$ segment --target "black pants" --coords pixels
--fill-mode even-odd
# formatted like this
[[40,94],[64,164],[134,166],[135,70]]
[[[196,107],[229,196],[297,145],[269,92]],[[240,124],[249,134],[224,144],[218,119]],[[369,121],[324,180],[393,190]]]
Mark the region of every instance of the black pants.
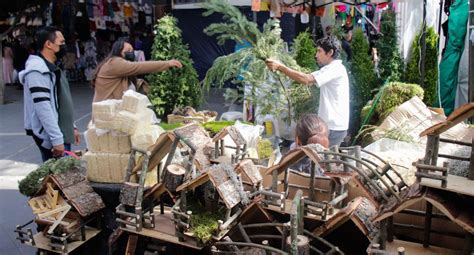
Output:
[[[33,134],[32,136],[35,142],[41,153],[42,158],[43,162],[44,162],[54,157],[51,149],[47,149],[42,146],[43,140],[35,135]],[[71,149],[71,144],[64,144],[65,149],[66,151],[70,151]]]

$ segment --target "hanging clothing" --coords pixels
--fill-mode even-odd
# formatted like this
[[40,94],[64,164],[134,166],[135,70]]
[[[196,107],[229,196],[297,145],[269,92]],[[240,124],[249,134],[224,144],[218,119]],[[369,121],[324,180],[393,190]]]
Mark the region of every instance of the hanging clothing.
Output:
[[6,84],[10,84],[14,82],[13,77],[13,70],[14,72],[13,63],[13,51],[11,47],[7,46],[3,48],[3,75],[4,83]]
[[143,8],[145,14],[146,20],[146,25],[152,25],[153,21],[152,20],[153,12],[151,7],[147,4],[145,4],[145,6]]
[[465,42],[465,38],[467,31],[467,25],[469,14],[469,0],[459,0],[450,5],[450,15],[448,21],[448,39],[446,48],[439,66],[439,93],[441,104],[447,116],[454,111],[456,92],[458,84],[458,76],[460,59],[464,50]]
[[88,81],[92,80],[92,76],[94,72],[97,65],[97,59],[96,61],[97,51],[95,41],[92,39],[84,43],[84,50],[83,61],[85,68],[84,73]]
[[123,11],[125,18],[129,18],[133,17],[133,8],[130,4],[126,3],[123,6]]

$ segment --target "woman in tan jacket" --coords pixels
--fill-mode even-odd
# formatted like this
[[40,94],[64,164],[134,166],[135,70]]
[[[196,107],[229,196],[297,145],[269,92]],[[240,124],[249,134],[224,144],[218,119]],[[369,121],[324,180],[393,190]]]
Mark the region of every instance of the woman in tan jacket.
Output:
[[161,72],[173,67],[181,68],[182,64],[178,60],[134,62],[135,59],[133,46],[124,39],[120,39],[113,44],[110,54],[96,67],[96,69],[92,81],[92,86],[94,87],[95,91],[93,102],[97,102],[109,99],[121,99],[125,91],[128,90],[131,84],[130,77],[155,72]]

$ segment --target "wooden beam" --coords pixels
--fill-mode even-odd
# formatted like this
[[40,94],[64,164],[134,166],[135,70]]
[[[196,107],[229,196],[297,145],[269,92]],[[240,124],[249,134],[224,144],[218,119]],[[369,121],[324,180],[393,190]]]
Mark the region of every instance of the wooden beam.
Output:
[[176,192],[179,192],[186,189],[186,190],[190,190],[195,188],[205,183],[210,180],[208,173],[205,173],[200,176],[181,185],[176,189]]

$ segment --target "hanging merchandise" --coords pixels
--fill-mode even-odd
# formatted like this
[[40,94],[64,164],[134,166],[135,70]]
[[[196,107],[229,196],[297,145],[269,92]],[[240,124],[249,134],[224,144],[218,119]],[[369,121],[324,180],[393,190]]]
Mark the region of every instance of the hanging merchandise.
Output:
[[337,12],[341,13],[345,13],[347,10],[347,6],[344,4],[340,4],[342,5],[336,5],[335,8]]
[[139,9],[136,3],[131,3],[132,9],[132,19],[133,23],[138,23],[139,21],[138,17],[138,13]]
[[[273,17],[278,17],[279,19],[282,15],[282,10],[281,1],[279,0],[271,0],[271,8],[270,12],[273,13]],[[270,15],[272,18],[271,14]]]
[[449,7],[450,15],[448,21],[448,36],[447,43],[439,68],[439,92],[440,102],[447,116],[453,112],[458,81],[459,62],[464,49],[464,41],[467,31],[467,25],[469,14],[469,0],[457,0]]
[[133,16],[133,7],[127,2],[126,1],[123,5],[123,13],[125,18],[132,18]]
[[324,7],[317,7],[315,11],[315,15],[319,17],[324,17],[326,8]]
[[260,11],[261,7],[261,0],[252,0],[251,9],[253,12],[257,12]]
[[151,6],[147,3],[146,2],[143,8],[145,13],[146,19],[146,25],[152,25],[153,21],[152,20],[152,16],[153,12]]
[[270,9],[270,0],[262,0],[260,6],[260,11],[269,11]]
[[84,65],[83,65],[85,68],[84,73],[88,81],[92,80],[93,74],[95,69],[97,65],[96,56],[96,51],[97,53],[95,41],[91,38],[90,40],[84,43],[84,52],[83,59]]
[[306,11],[306,9],[300,16],[301,22],[302,24],[306,24],[309,23],[309,15]]

